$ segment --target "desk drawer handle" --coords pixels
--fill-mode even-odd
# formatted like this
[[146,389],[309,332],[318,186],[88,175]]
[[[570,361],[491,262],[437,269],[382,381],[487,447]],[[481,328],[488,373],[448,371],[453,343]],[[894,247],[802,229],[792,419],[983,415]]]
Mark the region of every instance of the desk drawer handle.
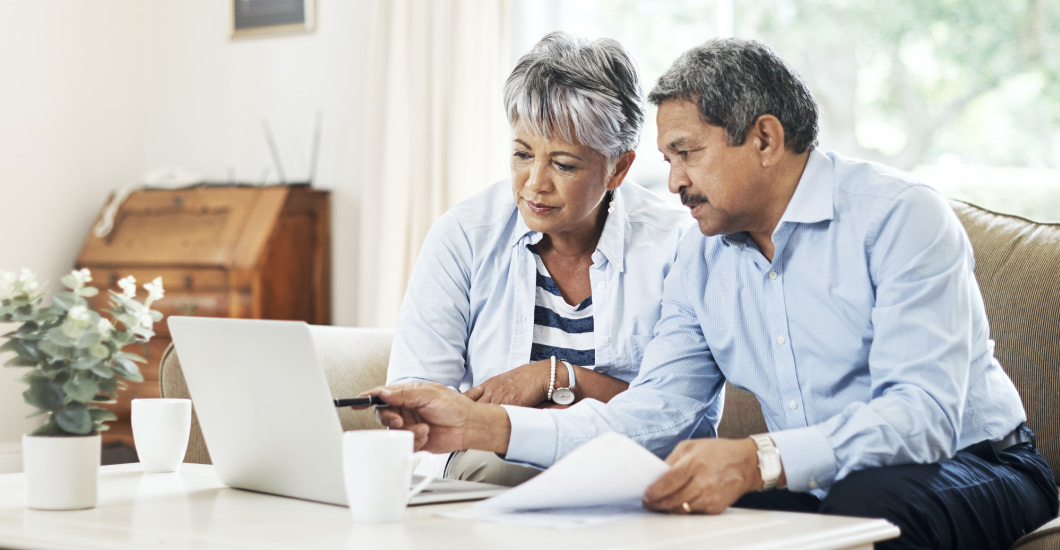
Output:
[[197,310],[197,304],[193,300],[189,299],[183,299],[178,305],[178,312],[182,315],[186,316],[190,316],[195,314]]

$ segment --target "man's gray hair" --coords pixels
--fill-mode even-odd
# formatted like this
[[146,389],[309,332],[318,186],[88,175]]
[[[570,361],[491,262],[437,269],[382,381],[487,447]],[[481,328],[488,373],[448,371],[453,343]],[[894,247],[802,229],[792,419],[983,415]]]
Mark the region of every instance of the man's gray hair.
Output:
[[552,140],[558,136],[569,142],[585,145],[601,153],[612,161],[625,152],[637,148],[645,117],[645,106],[636,66],[628,53],[616,40],[602,39],[590,42],[562,32],[555,32],[547,35],[519,60],[504,86],[504,99],[508,120],[513,127],[520,123],[534,133]]
[[748,132],[760,116],[769,114],[778,118],[784,129],[786,146],[799,154],[816,147],[818,128],[818,107],[811,93],[796,71],[790,67],[770,48],[760,42],[733,38],[711,40],[682,54],[661,78],[647,98],[654,106],[673,99],[683,99],[697,103],[702,118],[706,123],[725,128],[729,145],[738,146],[745,142]]

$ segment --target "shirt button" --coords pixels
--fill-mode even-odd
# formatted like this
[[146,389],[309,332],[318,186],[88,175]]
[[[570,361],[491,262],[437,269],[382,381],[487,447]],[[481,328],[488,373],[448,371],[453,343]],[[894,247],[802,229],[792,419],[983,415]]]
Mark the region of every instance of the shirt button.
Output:
[[816,489],[818,488],[818,484],[815,479],[811,478],[808,485],[810,489]]
[[798,407],[798,403],[794,400],[793,400],[789,402],[789,408],[793,410],[796,410]]
[[606,343],[609,342],[610,339],[609,336],[605,335],[602,337],[602,341]]
[[599,289],[602,290],[606,289],[607,284],[605,283],[607,282],[600,282],[598,286]]
[[771,271],[769,274],[769,278],[772,280],[778,279],[777,278],[778,276],[776,272],[775,271]]
[[783,335],[779,336],[778,336],[776,340],[779,345],[783,345],[785,344],[787,340],[786,339]]

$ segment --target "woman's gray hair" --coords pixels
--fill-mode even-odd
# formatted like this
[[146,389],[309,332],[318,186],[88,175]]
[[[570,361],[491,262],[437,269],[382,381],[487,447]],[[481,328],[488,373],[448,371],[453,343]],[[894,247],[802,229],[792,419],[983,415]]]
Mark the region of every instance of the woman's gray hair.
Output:
[[627,51],[616,40],[602,39],[590,42],[562,32],[555,32],[547,35],[519,60],[504,86],[504,99],[508,120],[513,127],[520,123],[533,133],[552,139],[558,136],[569,142],[585,145],[603,154],[612,161],[625,152],[637,148],[645,117],[645,106],[636,66]]
[[799,154],[816,147],[818,128],[818,107],[811,93],[796,71],[790,67],[769,47],[757,41],[727,38],[712,40],[681,55],[659,81],[647,98],[654,106],[673,99],[684,99],[697,103],[702,118],[707,123],[724,128],[730,145],[739,146],[745,142],[748,132],[760,116],[768,113],[778,118],[784,129],[786,146]]

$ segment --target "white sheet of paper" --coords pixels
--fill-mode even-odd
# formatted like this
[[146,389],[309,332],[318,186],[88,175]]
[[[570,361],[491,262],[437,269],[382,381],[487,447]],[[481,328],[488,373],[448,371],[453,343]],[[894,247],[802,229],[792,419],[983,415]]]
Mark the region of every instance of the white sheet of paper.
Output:
[[628,503],[639,503],[645,490],[669,469],[669,465],[629,438],[616,432],[612,432],[600,436],[579,447],[533,478],[501,494],[476,503],[475,507],[497,510],[527,510],[553,508],[612,506]]

